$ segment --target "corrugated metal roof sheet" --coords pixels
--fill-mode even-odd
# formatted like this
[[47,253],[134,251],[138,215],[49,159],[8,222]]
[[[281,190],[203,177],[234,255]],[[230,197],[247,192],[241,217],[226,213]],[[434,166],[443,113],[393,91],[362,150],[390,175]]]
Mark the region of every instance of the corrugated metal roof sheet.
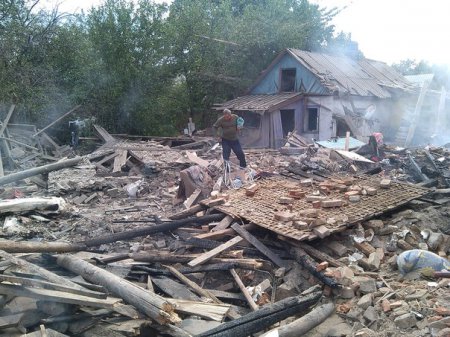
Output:
[[414,87],[406,78],[383,62],[365,59],[360,60],[356,60],[343,56],[334,56],[325,54],[309,52],[295,49],[288,49],[288,52],[301,64],[319,78],[322,84],[329,89],[331,94],[336,91],[353,95],[364,96],[375,96],[381,98],[387,98],[391,97],[391,89],[396,89],[404,91],[412,91]]
[[425,82],[430,82],[433,80],[434,76],[434,74],[430,73],[432,74],[427,74],[409,75],[405,76],[406,79],[415,85],[419,87],[421,87],[423,86]]
[[253,111],[263,113],[267,111],[271,111],[295,101],[300,98],[303,94],[296,92],[298,93],[289,93],[253,95],[242,96],[213,107],[214,110],[222,110],[226,108],[235,111]]

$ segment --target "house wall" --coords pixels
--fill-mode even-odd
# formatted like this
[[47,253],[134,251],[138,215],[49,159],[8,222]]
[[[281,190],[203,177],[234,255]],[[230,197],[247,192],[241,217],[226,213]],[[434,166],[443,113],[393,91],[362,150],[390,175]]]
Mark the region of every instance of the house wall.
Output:
[[304,92],[312,94],[323,95],[328,94],[328,92],[313,74],[299,63],[290,55],[286,53],[280,60],[266,75],[255,88],[251,90],[250,94],[274,94],[279,93],[280,83],[280,69],[293,68],[297,69],[296,74],[296,92]]

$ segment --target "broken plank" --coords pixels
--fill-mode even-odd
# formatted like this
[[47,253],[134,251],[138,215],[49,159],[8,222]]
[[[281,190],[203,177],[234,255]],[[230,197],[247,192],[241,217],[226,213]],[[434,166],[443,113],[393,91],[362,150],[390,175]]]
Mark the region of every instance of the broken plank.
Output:
[[117,155],[114,159],[113,170],[113,172],[121,172],[122,167],[126,164],[127,158],[127,150],[116,150]]
[[188,263],[189,266],[194,267],[196,266],[204,263],[223,252],[224,251],[234,246],[239,243],[244,239],[240,236],[236,236],[236,237],[211,250],[211,251],[207,252],[196,258]]
[[46,289],[32,288],[16,285],[0,283],[0,294],[15,296],[19,296],[58,302],[72,304],[109,309],[113,309],[116,304],[120,303],[121,299],[113,298],[101,299],[59,291]]
[[191,288],[198,294],[205,297],[212,299],[214,303],[222,303],[221,301],[216,298],[216,297],[205,290],[182,274],[175,268],[171,266],[165,265],[166,268],[176,277],[182,282]]
[[196,301],[192,301],[176,299],[168,299],[168,301],[174,305],[177,311],[184,314],[200,316],[200,317],[221,322],[223,321],[231,306],[228,304],[207,303]]
[[0,274],[0,281],[6,281],[6,282],[19,284],[23,286],[42,288],[47,289],[60,291],[95,298],[104,299],[107,297],[105,293],[98,292],[87,290],[83,290],[76,288],[61,285],[49,282],[36,279],[27,278]]
[[212,232],[216,232],[217,231],[226,229],[230,226],[234,219],[229,215],[228,215],[217,224],[212,230]]
[[193,293],[183,285],[169,278],[165,277],[153,277],[151,280],[159,289],[168,295],[173,298],[180,299],[198,301],[201,299]]
[[86,290],[85,288],[75,283],[49,271],[44,268],[40,267],[25,260],[14,256],[4,251],[0,250],[0,256],[6,260],[10,261],[14,264],[18,266],[23,270],[31,274],[37,274],[50,282],[55,283],[69,287],[81,290]]
[[33,139],[35,137],[46,130],[47,129],[51,127],[51,126],[55,124],[59,121],[75,111],[79,108],[81,107],[81,105],[77,105],[79,106],[76,106],[72,109],[61,116],[49,124],[38,132],[36,132],[33,136],[32,134]]
[[287,267],[288,265],[287,263],[282,260],[265,245],[254,236],[247,231],[239,225],[236,223],[231,226],[231,228],[244,238],[256,248],[263,254],[267,257],[279,267]]
[[[196,235],[195,238],[202,239],[208,239],[215,240],[223,238],[226,236],[234,236],[236,232],[231,228],[228,228],[223,230],[219,230],[215,232],[210,232],[202,234]],[[256,225],[250,223],[242,226],[244,229],[249,230],[256,228]]]
[[231,269],[230,271],[235,281],[238,285],[242,292],[248,303],[252,309],[252,310],[257,311],[259,308],[260,307],[256,304],[246,288],[239,276],[234,269]]

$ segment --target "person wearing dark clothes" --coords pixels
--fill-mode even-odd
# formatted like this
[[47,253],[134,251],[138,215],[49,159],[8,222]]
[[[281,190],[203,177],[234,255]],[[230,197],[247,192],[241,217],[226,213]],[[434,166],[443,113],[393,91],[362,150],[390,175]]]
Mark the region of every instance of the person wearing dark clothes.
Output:
[[233,151],[239,160],[241,169],[247,167],[245,156],[238,138],[238,122],[239,116],[232,114],[229,109],[225,109],[222,116],[214,123],[213,127],[216,133],[216,136],[220,137],[222,141],[222,153],[224,161],[229,161],[231,150]]

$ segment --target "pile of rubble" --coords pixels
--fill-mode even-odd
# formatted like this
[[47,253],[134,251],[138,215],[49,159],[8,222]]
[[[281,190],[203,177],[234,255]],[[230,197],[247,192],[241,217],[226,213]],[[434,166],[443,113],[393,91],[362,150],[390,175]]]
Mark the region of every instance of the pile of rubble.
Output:
[[408,150],[380,146],[377,159],[372,152],[345,151],[305,144],[299,136],[292,141],[300,150],[246,150],[250,167],[243,171],[222,163],[220,149],[208,139],[196,139],[191,143],[170,147],[157,141],[119,140],[97,125],[97,131],[104,144],[95,151],[82,157],[67,158],[0,177],[4,198],[0,203],[0,212],[4,220],[0,245],[1,267],[0,282],[0,330],[10,336],[106,336],[247,336],[253,334],[269,336],[445,336],[449,335],[450,309],[448,256],[450,249],[449,205],[447,179],[449,152],[443,148]]

